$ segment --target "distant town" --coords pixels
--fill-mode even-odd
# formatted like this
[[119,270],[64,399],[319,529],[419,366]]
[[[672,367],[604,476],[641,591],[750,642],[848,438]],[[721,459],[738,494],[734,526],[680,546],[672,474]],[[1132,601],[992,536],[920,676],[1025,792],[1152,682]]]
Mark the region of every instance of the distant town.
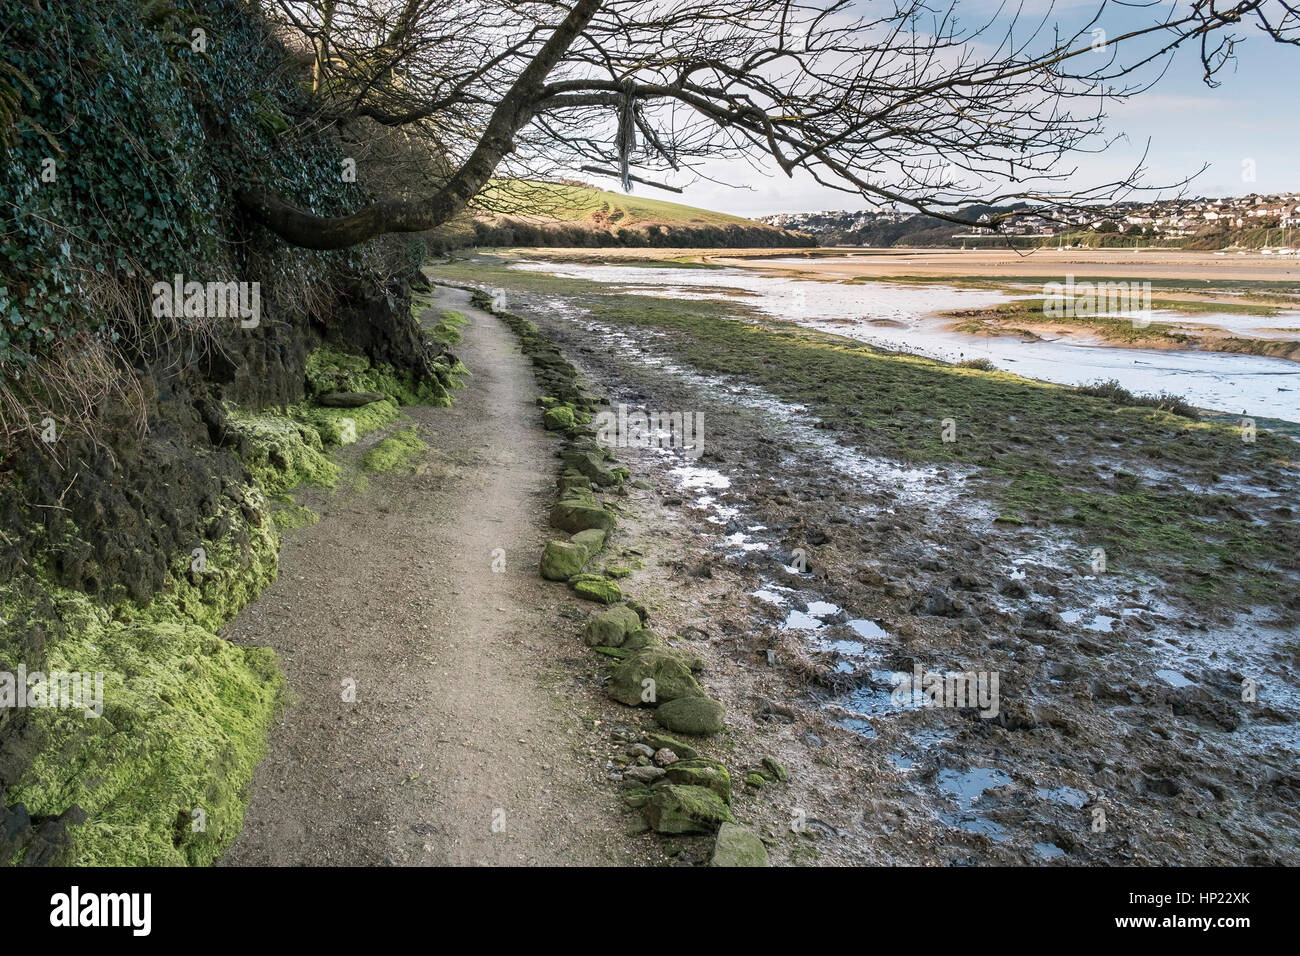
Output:
[[968,206],[963,213],[982,225],[961,226],[918,213],[896,209],[876,211],[827,211],[777,214],[759,217],[760,222],[787,230],[807,233],[824,245],[892,246],[897,245],[945,245],[1016,240],[1016,244],[1041,244],[1052,240],[1081,245],[1127,245],[1145,239],[1149,244],[1201,248],[1292,246],[1289,230],[1300,228],[1300,192],[1223,198],[1180,198],[1148,203],[1125,202],[1107,208],[1104,214],[1089,210],[1065,209],[1043,215],[1024,214],[1006,218],[1019,207]]

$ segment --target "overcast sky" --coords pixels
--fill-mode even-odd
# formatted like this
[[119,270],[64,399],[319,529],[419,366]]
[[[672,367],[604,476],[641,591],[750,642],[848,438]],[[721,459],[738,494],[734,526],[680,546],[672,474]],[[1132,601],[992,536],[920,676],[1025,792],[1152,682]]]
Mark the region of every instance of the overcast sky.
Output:
[[[1192,47],[1180,52],[1168,74],[1153,90],[1108,109],[1110,131],[1128,136],[1103,154],[1078,156],[1079,186],[1121,178],[1135,165],[1150,140],[1146,181],[1152,185],[1179,181],[1208,163],[1210,167],[1187,188],[1194,195],[1221,196],[1300,190],[1300,49],[1275,43],[1261,34],[1239,45],[1236,71],[1220,73],[1221,86],[1212,90],[1201,81],[1199,61]],[[869,208],[862,199],[816,185],[808,176],[761,175],[740,161],[712,163],[706,172],[727,185],[701,181],[688,185],[682,197],[640,186],[637,192],[654,198],[677,199],[691,205],[748,216],[782,212]],[[1110,21],[1112,36],[1139,17],[1151,18],[1153,11],[1120,11]],[[1255,181],[1243,179],[1243,164],[1251,160]],[[1064,0],[1079,10],[1093,0]],[[1056,10],[1066,20],[1071,12],[1058,1]],[[990,0],[966,0],[974,8]]]

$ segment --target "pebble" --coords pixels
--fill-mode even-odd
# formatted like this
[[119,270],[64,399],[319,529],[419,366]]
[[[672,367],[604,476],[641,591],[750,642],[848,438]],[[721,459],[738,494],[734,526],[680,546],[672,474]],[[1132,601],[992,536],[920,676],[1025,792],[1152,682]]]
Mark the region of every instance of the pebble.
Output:
[[653,753],[654,762],[660,767],[665,767],[678,761],[679,757],[670,749],[664,747]]

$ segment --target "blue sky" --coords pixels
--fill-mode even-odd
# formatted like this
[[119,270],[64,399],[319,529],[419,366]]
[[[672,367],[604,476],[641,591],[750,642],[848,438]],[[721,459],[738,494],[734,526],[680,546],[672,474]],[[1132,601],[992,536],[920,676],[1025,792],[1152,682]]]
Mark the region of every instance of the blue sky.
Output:
[[[1278,44],[1247,25],[1241,31],[1249,38],[1237,47],[1237,64],[1219,74],[1220,86],[1212,90],[1202,82],[1199,60],[1193,47],[1181,50],[1163,79],[1151,91],[1108,108],[1108,130],[1127,136],[1101,155],[1088,154],[1077,157],[1079,185],[1122,177],[1140,158],[1149,138],[1146,181],[1152,185],[1178,181],[1208,163],[1210,167],[1188,186],[1189,194],[1215,196],[1300,190],[1300,48]],[[701,181],[686,186],[681,202],[748,216],[779,212],[866,208],[866,203],[852,195],[823,188],[806,176],[760,175],[742,161],[712,163],[705,168],[712,177],[747,187],[742,189]],[[1152,19],[1168,4],[1145,9],[1109,7],[1100,22],[1112,36]],[[1067,25],[1095,11],[1095,0],[1065,0],[1057,3],[1048,20]],[[971,18],[997,9],[989,0],[961,0],[959,7]],[[1027,0],[1026,8],[1041,17],[1047,8],[1046,0]],[[1254,182],[1243,180],[1243,162],[1253,161]],[[656,190],[640,189],[658,198],[677,198]]]

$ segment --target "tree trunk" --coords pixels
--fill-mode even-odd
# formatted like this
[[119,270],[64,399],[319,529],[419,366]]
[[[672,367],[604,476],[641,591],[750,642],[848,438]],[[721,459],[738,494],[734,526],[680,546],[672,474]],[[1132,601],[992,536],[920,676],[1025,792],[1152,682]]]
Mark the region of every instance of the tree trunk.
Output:
[[383,234],[427,231],[448,221],[468,204],[487,183],[503,157],[513,149],[513,136],[530,121],[545,79],[600,8],[602,0],[579,0],[495,107],[482,136],[470,156],[439,191],[428,199],[416,201],[389,200],[375,203],[347,216],[321,217],[297,207],[269,191],[254,189],[238,192],[236,198],[250,217],[295,246],[324,250],[350,247]]

